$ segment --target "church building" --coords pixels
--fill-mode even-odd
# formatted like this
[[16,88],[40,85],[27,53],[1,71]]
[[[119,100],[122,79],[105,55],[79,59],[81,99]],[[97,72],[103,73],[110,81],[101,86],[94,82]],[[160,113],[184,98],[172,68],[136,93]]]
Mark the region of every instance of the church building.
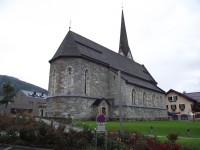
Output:
[[148,120],[163,119],[167,118],[167,113],[165,101],[165,92],[157,86],[157,83],[145,67],[145,66],[134,61],[128,43],[123,11],[122,9],[121,30],[119,48],[119,54],[74,32],[69,30],[69,31],[59,47],[55,54],[49,62],[50,64],[49,85],[47,103],[47,116],[61,117],[70,114],[75,119],[82,119],[86,120],[93,119],[99,114],[103,113],[108,120],[119,119],[120,114],[124,119],[131,120]]

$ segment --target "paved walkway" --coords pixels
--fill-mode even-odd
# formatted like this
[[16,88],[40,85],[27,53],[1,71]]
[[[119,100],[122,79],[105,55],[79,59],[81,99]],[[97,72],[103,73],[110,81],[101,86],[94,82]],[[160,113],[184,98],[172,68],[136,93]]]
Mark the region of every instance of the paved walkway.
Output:
[[[76,127],[72,125],[67,125],[69,124],[65,125],[64,133],[65,131],[66,133],[69,132],[70,128],[71,129],[75,131],[79,132],[83,130],[82,128]],[[45,122],[45,123],[50,125],[51,123],[52,122],[46,119],[40,119]],[[53,121],[53,125],[56,129],[59,125],[59,123],[55,121]]]

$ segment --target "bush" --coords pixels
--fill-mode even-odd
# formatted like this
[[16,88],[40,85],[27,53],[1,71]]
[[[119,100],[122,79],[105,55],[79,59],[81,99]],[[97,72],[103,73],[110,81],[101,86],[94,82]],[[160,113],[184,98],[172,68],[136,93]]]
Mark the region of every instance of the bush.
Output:
[[6,130],[6,134],[13,138],[17,136],[18,135],[18,131],[16,127],[14,126],[10,126],[12,127],[8,127]]
[[13,142],[13,138],[11,136],[5,135],[4,136],[0,136],[0,143],[7,143],[8,144]]
[[[58,150],[68,150],[91,149],[95,147],[96,133],[88,126],[84,125],[82,131],[78,132],[73,130],[69,130],[66,134],[64,131],[65,125],[60,125],[57,129],[49,125],[48,125],[41,121],[36,121],[33,117],[21,116],[2,118],[0,115],[1,122],[0,123],[0,130],[5,131],[6,135],[0,135],[0,143],[4,143],[24,145],[31,146],[47,148]],[[121,134],[117,132],[108,132],[106,138],[106,134],[105,132],[101,133],[98,133],[97,138],[97,144],[98,149],[105,149],[105,142],[107,142],[107,148],[110,150],[160,150],[160,149],[165,150],[179,150],[184,149],[179,144],[175,143],[178,137],[178,133],[170,133],[166,136],[169,140],[169,143],[162,143],[155,137],[151,137],[145,136],[137,132],[125,132]],[[17,134],[19,131],[19,137]]]
[[20,132],[19,130],[21,140],[22,140],[33,143],[34,144],[37,137],[36,138],[35,129],[33,128],[22,128],[21,130],[20,128]]
[[169,132],[167,136],[166,136],[169,141],[174,142],[178,139],[178,135],[180,134],[172,132],[170,134]]

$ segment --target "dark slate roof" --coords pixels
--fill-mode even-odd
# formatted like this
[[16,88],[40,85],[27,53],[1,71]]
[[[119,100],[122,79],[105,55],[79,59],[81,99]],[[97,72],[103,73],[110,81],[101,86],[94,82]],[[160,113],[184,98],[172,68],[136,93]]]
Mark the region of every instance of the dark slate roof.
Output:
[[28,97],[38,98],[42,99],[46,99],[47,97],[48,96],[43,93],[35,92],[31,91],[21,90],[21,92],[22,92]]
[[104,99],[98,99],[91,105],[94,106],[99,106],[103,100],[105,100],[105,101],[109,106],[110,104],[107,99],[102,98]]
[[188,94],[184,93],[181,93],[172,89],[171,89],[165,94],[167,95],[172,92],[176,93],[176,94],[185,98],[191,101],[196,101],[197,103],[197,100],[193,98],[193,97],[188,95],[189,93]]
[[129,47],[127,35],[126,30],[124,17],[123,10],[122,11],[121,26],[120,38],[119,51],[119,52],[122,51],[125,57],[126,56],[127,58],[128,52],[130,52],[130,48]]
[[198,102],[200,103],[200,92],[195,92],[191,93],[184,93],[184,95],[185,95],[192,98]]
[[122,77],[124,77],[127,81],[128,82],[137,85],[150,89],[163,93],[164,93],[164,91],[157,87],[157,83],[150,74],[147,70],[144,65],[139,64],[136,62],[123,56],[100,45],[76,33],[71,31],[69,31],[55,54],[51,60],[49,61],[50,63],[59,58],[66,57],[79,57],[91,60],[95,62],[100,63],[115,70],[120,70],[122,73]]

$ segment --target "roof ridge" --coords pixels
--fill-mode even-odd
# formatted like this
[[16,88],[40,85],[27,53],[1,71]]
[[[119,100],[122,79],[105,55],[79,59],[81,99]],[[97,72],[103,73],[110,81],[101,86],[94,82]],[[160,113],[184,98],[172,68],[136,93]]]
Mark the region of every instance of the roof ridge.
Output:
[[145,81],[145,80],[157,85],[157,83],[153,77],[151,75],[144,65],[141,64],[126,57],[125,57],[118,53],[108,48],[101,45],[100,44],[85,37],[72,31],[68,31],[68,32],[58,49],[56,53],[53,57],[49,62],[51,63],[54,60],[64,57],[80,57],[84,59],[89,59],[95,62],[99,62],[104,65],[108,66],[110,68],[116,69],[121,71],[132,75],[136,77],[139,77],[140,79]]
[[[133,60],[123,56],[116,52],[100,44],[96,42],[91,40],[91,39],[85,37],[75,32],[71,31],[68,32],[71,32],[77,35],[78,36],[82,37],[80,38],[86,38],[84,39],[88,40],[93,43],[108,50],[109,52],[114,53],[114,54],[119,56],[124,59],[134,63],[138,65],[143,66],[143,64],[141,64]],[[82,43],[79,41],[78,41],[78,42]],[[77,41],[76,39],[75,41]]]
[[193,98],[185,94],[172,89],[170,89],[166,94],[166,95],[170,92],[174,92],[181,96],[182,96],[190,100],[196,101],[198,101]]
[[192,92],[188,93],[184,93],[186,94],[189,94],[200,93],[200,92]]

